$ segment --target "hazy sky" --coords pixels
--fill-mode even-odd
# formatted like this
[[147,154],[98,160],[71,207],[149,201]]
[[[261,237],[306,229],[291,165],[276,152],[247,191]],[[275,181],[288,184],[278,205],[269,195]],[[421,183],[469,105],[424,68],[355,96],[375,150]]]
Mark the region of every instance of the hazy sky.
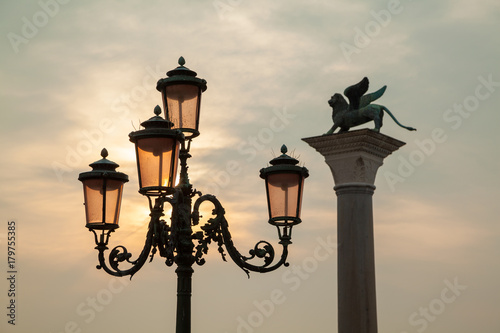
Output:
[[[385,85],[389,86],[379,103],[387,106],[403,124],[418,128],[418,132],[406,132],[387,117],[381,132],[408,143],[387,159],[378,172],[374,202],[376,268],[379,332],[499,333],[500,329],[499,204],[500,42],[500,6],[496,0],[470,1],[366,1],[256,1],[234,0],[196,1],[1,1],[0,40],[1,171],[0,218],[1,265],[0,302],[1,331],[30,333],[109,332],[173,332],[175,324],[176,274],[158,256],[131,279],[116,279],[96,269],[97,255],[92,235],[85,227],[82,186],[76,177],[97,159],[103,146],[131,179],[125,186],[120,227],[111,237],[110,246],[125,245],[136,257],[142,248],[149,214],[146,199],[139,194],[133,145],[127,135],[153,114],[153,108],[162,102],[155,83],[184,56],[188,67],[209,83],[202,99],[201,134],[192,144],[190,180],[202,192],[216,194],[226,209],[235,244],[243,254],[262,238],[277,244],[277,231],[267,223],[264,183],[257,175],[284,143],[309,170],[303,202],[303,223],[294,228],[288,268],[265,274],[252,274],[250,279],[232,262],[223,262],[213,245],[203,267],[196,266],[193,278],[193,332],[226,333],[337,332],[336,207],[333,178],[322,156],[300,139],[325,133],[331,126],[330,96],[367,75],[371,92]],[[16,221],[17,314],[15,327],[8,324],[7,221]]]

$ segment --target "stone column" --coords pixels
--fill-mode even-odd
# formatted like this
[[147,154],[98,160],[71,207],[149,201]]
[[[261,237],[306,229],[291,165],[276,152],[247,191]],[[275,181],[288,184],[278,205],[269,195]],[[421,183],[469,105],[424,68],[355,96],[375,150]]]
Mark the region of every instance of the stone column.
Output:
[[395,151],[405,143],[388,136],[366,129],[343,133],[306,138],[302,139],[323,155],[333,175],[337,197],[338,278],[338,333],[377,333],[375,273],[374,252],[372,197],[375,189],[374,184],[377,170],[383,163],[383,159]]

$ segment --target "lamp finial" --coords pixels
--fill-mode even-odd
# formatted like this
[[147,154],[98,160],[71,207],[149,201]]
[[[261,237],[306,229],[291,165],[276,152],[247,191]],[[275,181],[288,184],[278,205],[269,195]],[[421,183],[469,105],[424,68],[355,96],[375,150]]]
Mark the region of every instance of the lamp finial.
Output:
[[161,108],[158,104],[154,109],[154,112],[156,116],[159,116],[160,115],[162,111],[161,112]]

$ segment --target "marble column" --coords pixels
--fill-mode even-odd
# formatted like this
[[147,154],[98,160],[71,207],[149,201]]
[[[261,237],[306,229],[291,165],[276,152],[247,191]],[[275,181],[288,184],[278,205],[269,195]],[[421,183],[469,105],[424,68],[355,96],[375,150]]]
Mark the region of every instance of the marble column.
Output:
[[324,158],[331,170],[334,179],[337,198],[338,278],[338,333],[377,333],[377,327],[375,273],[372,198],[375,188],[374,184],[377,170],[383,163],[383,159],[406,143],[368,129],[364,129],[343,133],[306,138],[302,139],[318,151]]

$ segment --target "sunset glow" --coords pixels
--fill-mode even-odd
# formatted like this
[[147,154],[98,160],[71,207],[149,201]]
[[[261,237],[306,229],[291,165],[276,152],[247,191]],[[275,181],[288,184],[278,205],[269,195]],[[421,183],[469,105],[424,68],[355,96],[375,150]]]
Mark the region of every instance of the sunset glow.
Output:
[[[332,173],[321,155],[300,139],[325,134],[332,125],[331,96],[367,76],[371,93],[387,84],[387,90],[377,102],[389,108],[401,123],[418,128],[416,132],[404,131],[386,114],[381,132],[406,143],[379,167],[373,199],[378,326],[380,332],[407,333],[499,333],[498,307],[500,270],[498,266],[500,226],[498,222],[500,87],[499,5],[497,1],[286,1],[126,1],[115,2],[95,1],[31,0],[0,3],[2,50],[0,57],[1,152],[0,243],[3,275],[0,284],[0,333],[51,333],[172,332],[175,326],[176,267],[168,267],[158,254],[132,277],[115,278],[96,268],[98,261],[93,235],[86,227],[84,194],[78,174],[92,169],[88,165],[100,159],[103,147],[129,180],[123,187],[118,229],[111,233],[108,252],[123,244],[136,260],[142,251],[150,217],[148,199],[140,194],[136,152],[128,134],[143,128],[139,124],[152,117],[155,106],[164,107],[161,93],[156,88],[157,81],[178,66],[179,56],[208,83],[201,100],[199,135],[192,140],[188,163],[189,181],[200,194],[214,194],[223,205],[236,247],[246,257],[260,240],[270,241],[281,256],[277,228],[269,223],[265,183],[258,175],[285,145],[309,172],[302,197],[301,224],[294,225],[288,260],[290,265],[268,274],[251,273],[251,279],[226,256],[225,263],[216,243],[210,244],[206,264],[193,267],[192,332],[219,333],[337,332],[337,206]],[[16,323],[8,323],[9,300],[8,235],[11,220],[16,223]],[[201,206],[202,224],[213,216],[210,202]],[[156,186],[161,185],[160,162],[151,173]],[[297,211],[295,203],[276,207],[277,213]],[[280,198],[297,194],[297,186],[276,193]],[[163,219],[169,224],[171,211],[167,206]],[[185,119],[175,119],[177,126],[191,124]],[[91,217],[98,222],[103,211],[95,211]],[[357,128],[374,128],[373,121]],[[115,206],[107,209],[116,217]],[[168,160],[172,150],[162,154]]]

